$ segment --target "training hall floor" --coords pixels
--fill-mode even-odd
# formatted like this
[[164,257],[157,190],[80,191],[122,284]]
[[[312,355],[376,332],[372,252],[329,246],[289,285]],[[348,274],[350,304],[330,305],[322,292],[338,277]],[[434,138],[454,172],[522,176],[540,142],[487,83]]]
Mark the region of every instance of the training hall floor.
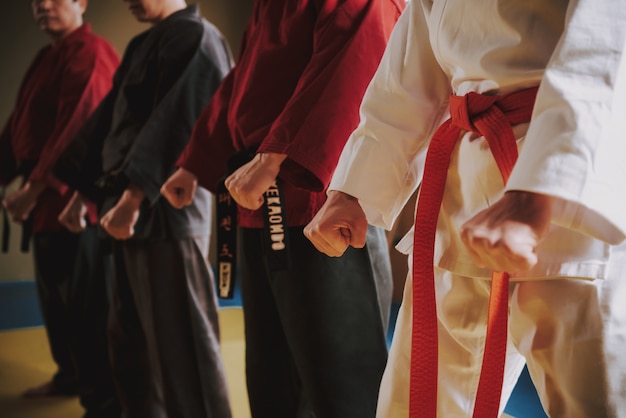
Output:
[[[55,370],[48,348],[39,310],[34,282],[30,281],[0,283],[0,418],[81,418],[82,410],[76,398],[22,399],[19,394],[29,387],[45,382]],[[219,317],[222,336],[221,350],[225,364],[231,398],[233,418],[250,418],[247,395],[245,390],[243,320],[239,292],[235,292],[235,299],[221,302]],[[510,416],[516,418],[546,418],[538,400],[533,386],[525,370],[505,411]],[[393,333],[393,325],[388,336],[389,342]],[[392,314],[392,325],[396,319]],[[395,305],[393,314],[398,311]]]

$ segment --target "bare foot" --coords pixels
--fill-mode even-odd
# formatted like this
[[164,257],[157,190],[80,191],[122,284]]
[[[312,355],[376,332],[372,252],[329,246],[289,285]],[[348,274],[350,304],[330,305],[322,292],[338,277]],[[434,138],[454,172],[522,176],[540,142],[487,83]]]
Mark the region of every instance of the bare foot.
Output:
[[59,388],[55,385],[53,381],[49,381],[39,386],[33,387],[28,389],[22,393],[22,397],[29,398],[54,397],[57,396],[76,396],[76,391],[71,388]]

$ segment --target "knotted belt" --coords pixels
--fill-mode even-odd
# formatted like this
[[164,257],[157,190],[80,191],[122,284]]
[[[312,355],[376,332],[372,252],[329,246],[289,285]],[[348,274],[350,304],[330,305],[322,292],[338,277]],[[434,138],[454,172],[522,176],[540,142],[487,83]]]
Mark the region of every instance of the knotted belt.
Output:
[[[20,251],[24,253],[29,252],[31,238],[33,231],[33,213],[31,212],[27,219],[22,222],[22,234],[20,244]],[[3,228],[1,242],[1,249],[2,253],[8,253],[10,241],[10,226],[8,211],[1,207]],[[22,177],[27,180],[37,163],[35,160],[26,160],[17,162],[15,170],[15,174]],[[6,187],[2,187],[0,191],[0,201],[5,198]]]
[[[456,143],[463,131],[470,131],[486,138],[505,185],[517,159],[517,143],[512,129],[513,125],[530,121],[537,88],[530,88],[501,96],[489,96],[471,92],[464,96],[450,96],[450,118],[435,132],[428,149],[417,208],[414,238],[413,271],[413,324],[411,358],[410,401],[410,418],[437,417],[437,406],[438,339],[433,265],[435,233],[451,155]],[[486,339],[481,373],[473,417],[478,418],[498,417],[504,369],[507,339],[508,297],[509,274],[502,272],[494,272],[492,278]]]

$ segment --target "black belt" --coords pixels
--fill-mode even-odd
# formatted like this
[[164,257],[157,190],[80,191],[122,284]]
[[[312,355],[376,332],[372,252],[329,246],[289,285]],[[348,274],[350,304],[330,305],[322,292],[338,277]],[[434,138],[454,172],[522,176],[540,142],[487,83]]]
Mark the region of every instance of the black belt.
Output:
[[[21,252],[26,253],[29,251],[30,241],[32,235],[33,223],[32,212],[27,219],[22,222],[22,233],[20,247]],[[3,253],[9,253],[10,233],[10,224],[7,210],[2,207],[0,209],[3,213],[3,224],[2,241],[1,245]],[[16,167],[16,176],[23,176],[26,180],[38,162],[35,160],[26,160],[17,162]],[[0,200],[5,198],[5,189],[0,194]]]
[[[2,206],[0,209],[3,215],[3,222],[2,245],[2,253],[8,253],[9,248],[10,228],[10,224],[8,219],[8,215],[6,209]],[[0,198],[4,200],[4,192],[0,193]]]
[[[33,214],[31,213],[26,220],[21,223],[22,228],[22,232],[20,244],[20,251],[24,253],[28,253],[30,246],[30,240],[32,236],[33,230]],[[2,210],[3,223],[2,240],[2,253],[9,253],[10,233],[10,228],[11,228],[8,216],[7,210],[2,207],[0,210]]]
[[95,181],[92,188],[85,190],[87,197],[99,207],[101,206],[105,198],[113,196],[117,197],[122,195],[130,183],[130,180],[122,173],[119,172],[115,173],[110,173],[104,174]]
[[225,299],[232,299],[233,297],[236,268],[236,246],[237,206],[230,195],[224,184],[224,177],[218,184],[217,197],[217,247],[218,269],[218,297]]
[[30,241],[33,233],[33,217],[32,212],[27,219],[22,222],[22,232],[21,243],[20,248],[21,252],[25,253],[29,252]]
[[[237,238],[237,206],[225,186],[224,181],[229,175],[248,162],[254,157],[255,152],[247,150],[236,154],[228,161],[228,174],[220,179],[217,189],[217,247],[218,269],[218,294],[220,298],[232,300],[235,286],[236,268]],[[264,233],[267,246],[269,267],[272,272],[288,270],[290,266],[290,259],[288,251],[288,234],[283,197],[281,193],[278,179],[264,194]]]
[[[30,245],[30,238],[33,234],[33,215],[31,213],[22,224],[22,238],[20,242],[20,251],[24,253],[28,252]],[[6,209],[2,208],[2,252],[6,254],[9,252],[9,243],[11,240],[11,224]]]

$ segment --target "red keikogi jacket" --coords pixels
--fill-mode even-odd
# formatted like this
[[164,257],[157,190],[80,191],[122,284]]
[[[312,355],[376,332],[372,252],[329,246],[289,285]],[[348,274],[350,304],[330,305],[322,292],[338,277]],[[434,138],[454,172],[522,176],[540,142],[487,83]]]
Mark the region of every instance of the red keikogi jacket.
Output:
[[[23,79],[13,111],[0,135],[0,184],[8,184],[18,175],[26,175],[28,179],[43,182],[48,186],[41,194],[33,211],[33,232],[54,232],[63,228],[56,219],[71,197],[71,190],[52,175],[51,170],[55,162],[112,86],[113,76],[120,62],[117,52],[106,40],[92,33],[89,24],[84,24],[61,40],[58,44],[46,46],[39,51]],[[91,222],[97,222],[95,208],[91,207],[89,217]]]
[[[257,0],[246,29],[237,62],[197,121],[190,142],[178,161],[178,165],[194,173],[203,187],[215,192],[218,181],[226,172],[227,160],[238,151],[253,149],[259,152],[275,152],[289,155],[281,167],[282,191],[288,226],[302,226],[308,223],[327,198],[325,192],[346,141],[359,122],[359,108],[364,92],[380,61],[390,34],[405,5],[404,0],[303,0],[286,2],[282,0]],[[238,222],[241,227],[263,228],[263,208],[253,212],[239,207]]]

